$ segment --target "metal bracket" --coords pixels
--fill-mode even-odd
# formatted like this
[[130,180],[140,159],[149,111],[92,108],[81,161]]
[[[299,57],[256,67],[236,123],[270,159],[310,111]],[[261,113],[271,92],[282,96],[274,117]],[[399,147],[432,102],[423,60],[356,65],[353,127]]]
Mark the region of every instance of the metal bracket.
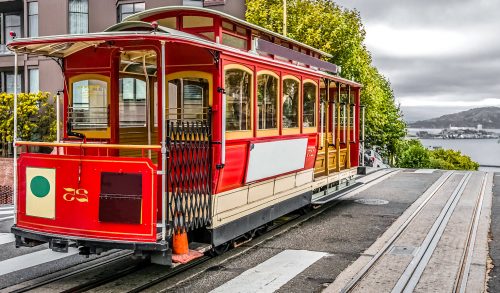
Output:
[[226,164],[217,164],[216,167],[217,170],[223,169],[225,165]]
[[212,50],[208,50],[211,55],[212,55],[214,62],[214,63],[217,68],[219,67],[220,59],[220,52],[218,51]]
[[218,94],[219,93],[225,94],[226,92],[224,88],[220,87],[218,87],[217,90]]
[[64,69],[63,58],[51,57],[49,58],[51,59],[58,64],[61,70],[61,72],[65,73],[63,72],[65,72]]

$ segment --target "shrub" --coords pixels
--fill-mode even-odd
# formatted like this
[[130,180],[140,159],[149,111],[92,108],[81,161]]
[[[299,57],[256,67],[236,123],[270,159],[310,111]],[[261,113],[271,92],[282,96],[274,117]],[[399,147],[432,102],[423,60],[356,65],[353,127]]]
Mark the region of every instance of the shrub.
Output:
[[460,151],[456,151],[448,149],[447,150],[443,149],[429,150],[424,147],[419,140],[413,139],[404,141],[399,144],[397,149],[398,155],[396,159],[396,166],[404,168],[427,168],[451,170],[478,170],[479,166],[477,162],[472,161],[470,157],[465,155],[462,155]]
[[[55,139],[56,127],[56,115],[54,107],[54,100],[49,93],[38,92],[40,93],[18,93],[18,106],[17,110],[18,120],[18,137],[23,140],[35,140],[52,141]],[[14,98],[12,94],[0,93],[0,143],[12,142],[13,138],[13,132],[14,114],[13,110]]]
[[427,168],[430,163],[430,159],[428,150],[423,147],[419,141],[415,142],[414,141],[410,141],[402,146],[403,149],[398,158],[398,167],[407,168]]

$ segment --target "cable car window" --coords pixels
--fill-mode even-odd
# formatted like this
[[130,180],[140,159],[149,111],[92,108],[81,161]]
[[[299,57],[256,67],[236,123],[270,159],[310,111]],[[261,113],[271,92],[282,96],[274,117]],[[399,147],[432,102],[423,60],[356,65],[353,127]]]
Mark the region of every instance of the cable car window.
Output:
[[231,35],[227,33],[222,33],[222,42],[225,46],[226,45],[239,49],[246,50],[247,48],[247,39],[242,38]]
[[203,78],[188,77],[184,78],[180,78],[171,80],[168,83],[168,98],[169,96],[168,107],[169,119],[193,120],[197,120],[206,118],[209,100],[209,81]]
[[315,84],[310,82],[305,82],[303,88],[303,127],[316,127],[316,101],[317,89]]
[[72,124],[73,129],[78,130],[95,130],[106,129],[108,126],[108,83],[104,81],[92,79],[87,79],[72,83],[72,103],[68,110],[68,117]]
[[244,70],[238,69],[229,69],[225,71],[226,110],[226,128],[228,131],[243,130],[251,130],[251,99],[250,95],[251,91],[252,75]]
[[128,77],[119,78],[119,107],[120,127],[145,127],[147,119],[146,86],[146,82],[140,79]]
[[277,109],[278,97],[278,78],[268,74],[262,74],[258,76],[258,89],[257,93],[258,103],[258,129],[277,129],[278,117],[279,117]]
[[166,28],[176,29],[177,27],[177,18],[175,17],[169,17],[167,18],[166,18],[158,20],[158,24],[161,26],[168,27]]
[[215,41],[215,36],[214,32],[198,32],[200,33],[196,33],[198,34],[205,38],[206,38],[212,41]]
[[295,128],[299,126],[299,81],[292,79],[284,79],[283,84],[283,100],[282,104],[283,112],[283,118],[282,122],[283,124],[283,128]]
[[213,25],[213,18],[209,17],[195,16],[183,16],[183,25],[182,23],[183,28],[189,28],[208,27],[212,27]]

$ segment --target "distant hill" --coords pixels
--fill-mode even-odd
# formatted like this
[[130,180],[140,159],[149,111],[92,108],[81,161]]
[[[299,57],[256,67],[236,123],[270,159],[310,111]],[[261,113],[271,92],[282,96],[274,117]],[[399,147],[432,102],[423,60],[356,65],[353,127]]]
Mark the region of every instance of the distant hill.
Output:
[[485,107],[481,108],[476,108],[453,114],[444,115],[436,118],[409,123],[409,127],[414,128],[447,128],[451,126],[458,127],[477,127],[478,124],[482,124],[483,128],[490,129],[500,129],[500,107]]

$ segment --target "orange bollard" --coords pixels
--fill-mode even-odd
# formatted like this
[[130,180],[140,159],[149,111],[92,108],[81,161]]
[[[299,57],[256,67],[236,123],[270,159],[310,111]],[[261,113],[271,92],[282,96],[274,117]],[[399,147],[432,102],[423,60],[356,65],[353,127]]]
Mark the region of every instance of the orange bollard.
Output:
[[183,254],[187,254],[189,251],[187,234],[185,230],[182,230],[177,233],[174,233],[172,241],[172,246],[173,254],[179,254],[179,255]]

